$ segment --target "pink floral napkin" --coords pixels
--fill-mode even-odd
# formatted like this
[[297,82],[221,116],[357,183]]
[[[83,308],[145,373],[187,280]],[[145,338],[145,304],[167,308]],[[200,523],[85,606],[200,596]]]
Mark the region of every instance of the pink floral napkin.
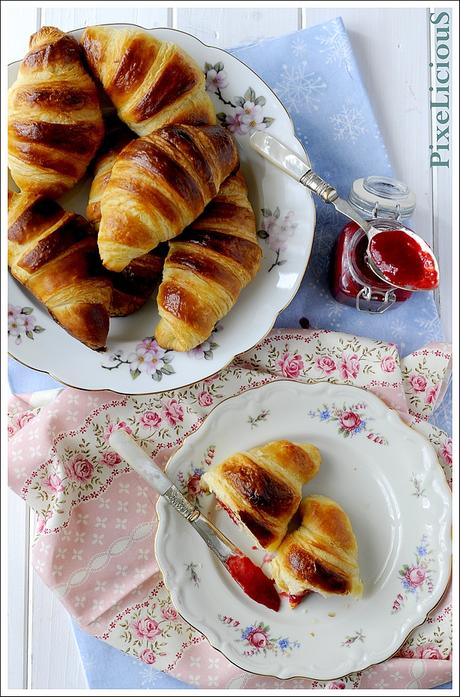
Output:
[[[198,428],[210,410],[223,399],[282,377],[310,382],[327,381],[358,386],[373,391],[432,443],[450,483],[451,479],[451,441],[443,432],[425,422],[443,396],[449,377],[451,355],[449,344],[432,344],[402,360],[393,344],[327,331],[303,330],[273,330],[267,338],[218,374],[187,388],[148,396],[122,396],[107,392],[87,392],[65,388],[44,405],[42,394],[12,398],[10,409],[9,485],[37,512],[37,523],[33,551],[33,566],[83,629],[144,662],[185,681],[192,671],[197,685],[207,687],[211,673],[218,688],[247,687],[280,687],[427,688],[447,682],[451,676],[451,606],[450,589],[422,626],[412,632],[395,658],[330,683],[302,679],[282,680],[260,677],[240,670],[209,645],[203,636],[178,616],[165,587],[154,556],[156,494],[109,448],[108,437],[115,428],[130,431],[162,466],[187,436]],[[193,496],[200,484],[193,471],[183,489]]]

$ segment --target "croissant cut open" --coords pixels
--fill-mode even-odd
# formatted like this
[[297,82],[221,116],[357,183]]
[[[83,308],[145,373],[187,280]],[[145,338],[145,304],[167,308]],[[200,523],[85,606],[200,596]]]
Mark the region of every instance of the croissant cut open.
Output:
[[357,542],[349,518],[339,504],[331,499],[320,495],[312,495],[303,499],[300,506],[301,524],[294,532],[288,534],[278,549],[271,566],[272,575],[278,587],[289,596],[291,606],[295,607],[307,593],[314,591],[324,596],[339,595],[362,596],[363,585],[359,577]]
[[203,483],[254,538],[260,546],[270,551],[277,549],[285,536],[291,519],[297,510],[301,500],[302,486],[316,475],[320,466],[320,453],[313,444],[298,444],[285,440],[278,440],[245,452],[237,453],[222,462],[211,467],[201,478]]
[[97,250],[97,244],[93,229],[83,217],[74,213],[64,211],[54,200],[27,193],[13,193],[9,192],[8,230],[8,262],[12,275],[32,293],[38,300],[44,304],[54,319],[73,336],[92,349],[101,349],[105,347],[109,328],[109,312],[112,294],[112,283],[101,275],[101,266]]
[[205,77],[203,72],[191,57],[175,44],[157,39],[145,31],[134,29],[117,29],[101,26],[93,26],[84,30],[81,41],[89,66],[94,76],[99,80],[118,112],[119,117],[139,136],[147,135],[168,123],[176,123],[200,125],[216,123],[216,114],[210,98],[205,90]]
[[8,141],[9,165],[12,177],[20,189],[47,196],[57,197],[74,186],[81,179],[100,144],[104,133],[102,116],[96,86],[83,64],[80,46],[74,38],[53,27],[43,27],[30,38],[30,49],[20,65],[17,78],[8,92]]

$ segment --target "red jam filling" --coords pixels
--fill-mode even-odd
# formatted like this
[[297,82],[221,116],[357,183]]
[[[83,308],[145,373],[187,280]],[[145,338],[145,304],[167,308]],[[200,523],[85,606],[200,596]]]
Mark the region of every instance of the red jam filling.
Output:
[[233,578],[241,587],[246,594],[254,600],[277,612],[280,606],[280,598],[274,586],[274,581],[268,578],[259,567],[258,567],[248,558],[244,556],[232,555],[226,562],[227,568]]
[[313,592],[309,590],[307,590],[303,592],[303,593],[295,595],[290,594],[289,597],[289,602],[291,606],[293,608],[298,606],[305,597],[311,593]]
[[234,524],[239,525],[239,521],[234,512],[230,509],[219,499],[217,499],[217,502],[220,507],[225,511]]
[[306,596],[314,592],[314,591],[308,589],[303,592],[296,595],[287,593],[285,592],[281,592],[280,595],[288,598],[290,606],[293,608],[297,607]]
[[374,263],[381,272],[391,283],[402,286],[428,290],[437,287],[439,280],[433,255],[423,250],[417,241],[402,230],[386,230],[376,236],[370,241],[369,253]]

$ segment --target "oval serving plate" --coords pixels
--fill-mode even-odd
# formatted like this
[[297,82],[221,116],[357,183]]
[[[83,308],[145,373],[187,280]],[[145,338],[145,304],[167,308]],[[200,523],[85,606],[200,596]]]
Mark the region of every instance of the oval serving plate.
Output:
[[260,566],[265,556],[221,509],[215,507],[215,497],[200,490],[199,476],[210,466],[241,450],[281,438],[316,444],[322,453],[320,473],[304,487],[303,495],[320,493],[337,501],[350,517],[358,543],[360,572],[365,589],[361,600],[344,597],[324,598],[314,592],[292,611],[284,598],[278,614],[249,599],[212,555],[193,529],[160,498],[157,504],[159,523],[156,539],[156,556],[177,611],[232,662],[244,670],[285,679],[296,676],[328,681],[379,663],[395,653],[409,634],[439,602],[450,577],[450,489],[432,446],[373,394],[357,388],[323,383],[312,384],[278,381],[225,400],[212,411],[197,432],[190,436],[168,464],[167,473],[183,492],[195,497],[200,509]]
[[[102,353],[94,352],[69,335],[52,320],[45,308],[9,275],[9,352],[14,358],[35,369],[46,372],[65,384],[79,388],[96,390],[107,389],[128,394],[153,393],[178,388],[204,379],[226,366],[234,356],[251,348],[271,329],[277,316],[290,302],[298,289],[308,262],[314,233],[315,211],[311,195],[290,178],[271,166],[249,147],[248,140],[248,134],[236,133],[243,171],[247,179],[250,199],[256,215],[258,229],[269,231],[260,242],[263,252],[261,267],[255,279],[242,293],[234,308],[219,324],[207,342],[189,353],[164,352],[150,338],[158,318],[155,296],[138,312],[124,318],[111,319],[107,351]],[[215,106],[223,121],[233,121],[241,100],[256,102],[262,110],[257,117],[266,119],[261,125],[300,155],[305,154],[295,135],[292,120],[278,98],[252,70],[235,57],[221,49],[208,46],[189,34],[171,29],[146,30],[157,38],[176,43],[188,52],[205,71],[215,68],[221,73],[219,94],[210,92]],[[84,215],[91,179],[87,177],[60,200],[63,207]],[[16,79],[19,62],[10,65],[8,73],[9,85]],[[69,32],[79,39],[83,30]],[[118,28],[133,26],[120,24],[107,26]]]

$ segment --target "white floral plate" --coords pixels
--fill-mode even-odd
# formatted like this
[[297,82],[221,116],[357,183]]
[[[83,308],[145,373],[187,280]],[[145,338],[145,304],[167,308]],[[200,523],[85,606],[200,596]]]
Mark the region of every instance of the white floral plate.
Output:
[[[175,42],[187,51],[206,72],[208,87],[221,122],[234,132],[238,140],[242,165],[249,187],[250,199],[256,214],[263,256],[262,266],[256,278],[242,293],[237,303],[207,342],[188,354],[162,351],[151,338],[158,316],[154,297],[142,309],[130,317],[111,320],[107,353],[96,353],[75,340],[54,322],[43,307],[18,283],[9,276],[9,352],[14,358],[31,367],[48,373],[63,383],[85,389],[108,389],[127,394],[153,393],[181,387],[203,379],[227,365],[235,355],[252,347],[271,329],[279,312],[289,304],[298,289],[309,259],[315,223],[315,211],[311,196],[294,181],[267,163],[248,146],[248,135],[255,129],[268,129],[301,155],[305,152],[296,137],[290,116],[274,93],[257,75],[238,59],[220,49],[208,46],[189,34],[171,29],[146,30],[158,38]],[[91,182],[88,178],[60,200],[64,207],[84,215]],[[10,84],[16,79],[19,62],[10,65],[8,75]],[[246,101],[249,113],[243,117],[241,107]],[[70,32],[78,38],[82,30]]]
[[394,654],[409,634],[439,602],[450,577],[450,489],[432,446],[373,394],[358,388],[325,383],[307,384],[279,380],[221,402],[170,461],[166,471],[181,490],[196,498],[199,507],[250,557],[269,571],[269,562],[261,550],[257,550],[223,510],[215,507],[215,496],[202,492],[199,479],[207,467],[228,457],[231,453],[281,438],[315,443],[323,454],[319,475],[304,487],[304,494],[320,493],[338,501],[350,517],[359,545],[359,565],[365,593],[360,601],[339,597],[326,599],[314,593],[293,611],[284,598],[278,614],[249,599],[221,566],[195,532],[161,497],[158,503],[159,525],[156,540],[156,556],[176,609],[234,664],[251,672],[285,678],[298,676],[329,681],[380,662]]

